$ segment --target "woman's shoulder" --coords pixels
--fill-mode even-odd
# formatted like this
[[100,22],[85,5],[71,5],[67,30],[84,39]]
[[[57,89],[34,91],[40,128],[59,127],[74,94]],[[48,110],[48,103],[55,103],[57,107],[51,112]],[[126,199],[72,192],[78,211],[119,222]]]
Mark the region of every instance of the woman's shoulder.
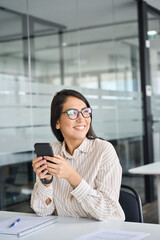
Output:
[[97,138],[93,139],[88,139],[90,148],[90,151],[95,151],[93,152],[97,151],[95,152],[101,152],[101,153],[103,152],[114,151],[114,148],[112,144],[106,140],[101,138]]
[[101,147],[99,146],[106,148],[113,148],[113,145],[108,141],[104,139],[100,138],[96,138],[95,141],[95,145]]
[[111,160],[112,161],[118,160],[118,157],[115,149],[113,145],[109,141],[102,139],[97,139],[99,138],[95,139],[95,147],[97,150],[97,151],[101,152],[102,155],[105,156],[104,161],[107,160],[108,164]]

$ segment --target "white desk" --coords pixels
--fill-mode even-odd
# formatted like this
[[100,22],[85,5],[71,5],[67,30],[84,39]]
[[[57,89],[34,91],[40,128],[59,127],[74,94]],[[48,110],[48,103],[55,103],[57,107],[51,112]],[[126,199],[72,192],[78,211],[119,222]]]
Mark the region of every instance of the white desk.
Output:
[[[160,225],[158,224],[146,224],[140,223],[118,222],[103,222],[92,220],[79,218],[58,217],[58,223],[49,226],[45,228],[43,228],[35,232],[22,237],[23,240],[43,240],[47,239],[62,240],[72,240],[83,235],[97,231],[103,228],[113,230],[134,231],[150,233],[151,234],[143,239],[146,240],[159,240],[160,238]],[[3,220],[9,218],[9,217],[25,215],[27,216],[33,214],[20,213],[12,212],[0,211],[0,220]],[[0,240],[13,240],[18,239],[17,236],[4,236],[0,235]]]
[[154,163],[148,164],[138,167],[130,169],[129,170],[130,173],[135,174],[152,175],[156,175],[157,179],[157,194],[158,210],[158,221],[160,224],[160,162],[156,162]]

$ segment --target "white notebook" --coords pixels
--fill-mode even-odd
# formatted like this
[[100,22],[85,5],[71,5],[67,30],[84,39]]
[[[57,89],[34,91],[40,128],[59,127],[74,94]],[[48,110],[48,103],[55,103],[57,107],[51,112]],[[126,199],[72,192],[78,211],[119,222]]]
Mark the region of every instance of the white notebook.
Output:
[[[39,217],[35,215],[35,216],[32,217],[28,216],[18,216],[14,217],[1,221],[0,222],[0,235],[16,235],[20,237],[38,230],[42,228],[46,227],[52,224],[57,223],[57,217],[53,216]],[[17,218],[18,220],[20,217],[20,221],[16,223],[14,227],[11,227],[11,224],[16,222]]]

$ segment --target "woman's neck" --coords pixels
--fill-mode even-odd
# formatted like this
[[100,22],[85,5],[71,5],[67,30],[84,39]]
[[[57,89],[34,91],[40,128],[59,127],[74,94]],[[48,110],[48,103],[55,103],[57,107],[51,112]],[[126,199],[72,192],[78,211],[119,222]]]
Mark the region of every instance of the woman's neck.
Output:
[[73,141],[74,142],[70,141],[66,141],[65,139],[66,147],[66,151],[71,155],[73,155],[75,149],[76,149],[80,146],[84,139],[81,140]]

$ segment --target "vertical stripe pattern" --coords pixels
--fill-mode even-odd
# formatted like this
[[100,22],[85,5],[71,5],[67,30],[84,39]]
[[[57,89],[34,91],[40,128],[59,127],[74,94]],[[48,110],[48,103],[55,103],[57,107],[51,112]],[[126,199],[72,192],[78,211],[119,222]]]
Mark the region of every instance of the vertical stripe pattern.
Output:
[[[55,154],[58,154],[65,158],[70,165],[77,171],[82,178],[81,182],[74,190],[72,187],[65,179],[56,178],[54,177],[51,187],[45,187],[41,182],[38,177],[33,190],[31,198],[31,206],[38,215],[43,216],[53,214],[55,213],[61,216],[83,217],[92,218],[99,220],[124,221],[125,218],[124,213],[118,201],[122,175],[122,170],[116,153],[111,143],[100,139],[90,140],[85,138],[81,145],[75,150],[72,156],[65,150],[65,142],[62,143],[58,142],[52,144],[52,147]],[[45,202],[48,197],[53,201],[47,206]]]

